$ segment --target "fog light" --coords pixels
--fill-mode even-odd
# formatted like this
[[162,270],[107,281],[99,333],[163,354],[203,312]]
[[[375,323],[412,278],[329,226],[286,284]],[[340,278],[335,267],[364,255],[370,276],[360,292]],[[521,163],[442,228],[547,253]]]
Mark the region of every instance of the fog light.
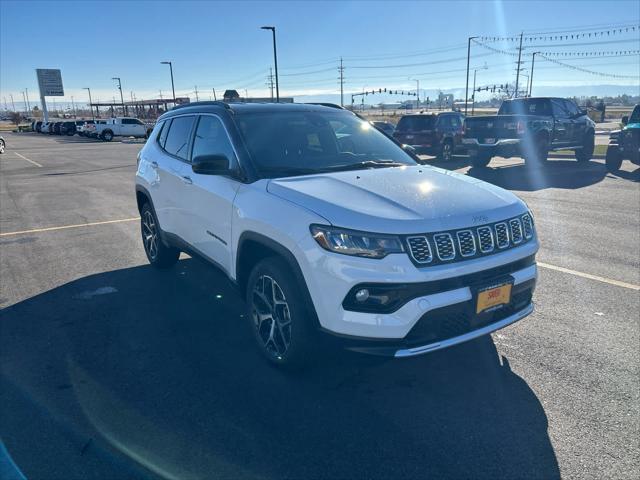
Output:
[[364,302],[368,300],[369,296],[370,295],[368,290],[366,289],[361,289],[356,292],[355,297],[358,302]]

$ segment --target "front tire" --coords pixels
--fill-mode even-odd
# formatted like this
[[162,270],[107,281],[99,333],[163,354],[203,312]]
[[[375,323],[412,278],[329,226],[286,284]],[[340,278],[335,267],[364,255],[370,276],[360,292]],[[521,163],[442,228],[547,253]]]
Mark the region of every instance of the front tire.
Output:
[[588,132],[583,141],[583,146],[580,150],[575,150],[575,156],[577,161],[581,163],[586,163],[592,159],[595,147],[595,136],[594,132]]
[[108,131],[103,132],[101,136],[102,140],[108,142],[112,141],[113,137],[113,133],[111,131],[107,130]]
[[172,247],[166,246],[163,242],[160,235],[160,228],[155,213],[149,203],[145,203],[141,211],[141,234],[145,253],[151,265],[157,268],[168,268],[174,265],[179,259],[180,251]]
[[606,159],[606,166],[608,170],[613,173],[617,172],[620,170],[623,160],[619,150],[616,148],[609,147],[607,150]]
[[441,146],[441,150],[439,156],[440,159],[445,162],[449,162],[452,160],[453,156],[453,142],[450,140],[445,140]]
[[472,166],[476,168],[483,168],[488,166],[490,162],[492,157],[488,154],[481,153],[478,153],[470,155],[470,161]]
[[255,340],[262,354],[274,365],[291,368],[299,368],[308,364],[313,360],[317,342],[314,342],[315,332],[312,321],[312,315],[300,290],[306,286],[297,284],[289,266],[278,257],[269,257],[259,262],[254,268],[249,277],[246,293],[247,317]]
[[0,154],[4,154],[5,152],[5,141],[0,139]]

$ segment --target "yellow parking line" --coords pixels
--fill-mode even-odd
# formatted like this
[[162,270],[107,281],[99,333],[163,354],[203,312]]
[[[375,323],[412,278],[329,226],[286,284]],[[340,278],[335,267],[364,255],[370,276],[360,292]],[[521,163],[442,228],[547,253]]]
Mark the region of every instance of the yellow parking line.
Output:
[[34,233],[38,233],[51,231],[55,231],[67,229],[84,227],[101,225],[127,222],[136,221],[140,219],[140,217],[133,217],[129,218],[104,221],[70,225],[42,228],[28,230],[0,233],[0,237]]
[[27,161],[33,164],[38,167],[43,167],[42,165],[22,155],[17,152],[14,152],[15,154],[16,155],[22,159]]
[[549,269],[589,279],[613,285],[638,291],[640,290],[640,285],[636,285],[617,280],[607,278],[582,272],[577,271],[553,265],[540,262],[536,262],[538,266]]

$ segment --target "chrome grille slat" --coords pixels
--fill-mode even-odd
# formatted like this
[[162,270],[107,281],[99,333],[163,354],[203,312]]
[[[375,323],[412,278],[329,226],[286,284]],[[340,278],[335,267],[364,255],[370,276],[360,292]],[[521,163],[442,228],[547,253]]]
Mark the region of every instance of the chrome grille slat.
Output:
[[490,227],[486,226],[477,228],[477,232],[479,240],[479,248],[482,253],[491,253],[494,249],[494,243],[492,231]]
[[522,216],[522,220],[523,230],[524,236],[527,240],[533,237],[533,224],[531,216],[528,214],[526,214]]
[[511,239],[514,244],[520,244],[523,240],[522,226],[519,218],[514,218],[509,221],[509,223],[511,234]]
[[495,225],[496,243],[499,249],[503,249],[508,247],[510,243],[508,228],[506,222],[501,222],[496,224]]
[[456,232],[458,243],[459,250],[460,254],[464,257],[468,257],[476,255],[476,244],[474,236],[472,230],[461,230]]
[[437,254],[440,260],[444,261],[451,260],[455,258],[455,248],[452,236],[448,233],[438,233],[433,236]]
[[429,242],[426,236],[415,236],[413,237],[408,237],[407,241],[409,245],[409,250],[411,255],[416,262],[423,264],[429,263],[433,260],[433,256]]

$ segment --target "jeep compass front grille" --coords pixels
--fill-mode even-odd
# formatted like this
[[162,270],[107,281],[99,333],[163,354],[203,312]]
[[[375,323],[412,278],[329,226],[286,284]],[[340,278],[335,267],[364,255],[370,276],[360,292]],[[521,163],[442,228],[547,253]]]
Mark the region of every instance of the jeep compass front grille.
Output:
[[487,255],[524,244],[534,237],[533,221],[529,213],[505,221],[473,228],[452,231],[431,233],[409,236],[405,238],[411,258],[416,263],[422,265],[447,263],[453,261],[458,261]]

